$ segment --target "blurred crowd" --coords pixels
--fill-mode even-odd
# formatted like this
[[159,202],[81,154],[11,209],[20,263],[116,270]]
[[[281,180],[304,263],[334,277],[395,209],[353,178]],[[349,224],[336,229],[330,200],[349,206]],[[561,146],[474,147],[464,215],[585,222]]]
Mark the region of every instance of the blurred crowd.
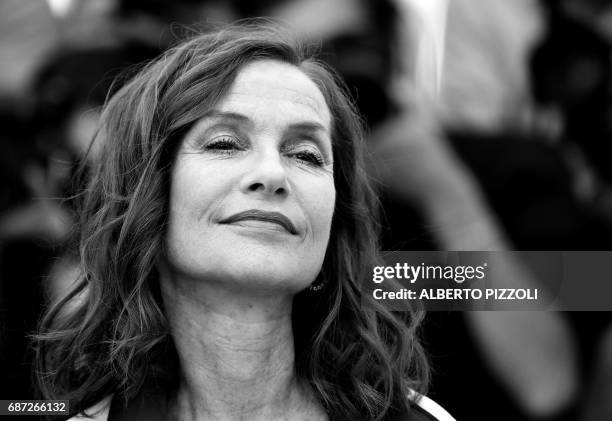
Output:
[[[383,246],[388,250],[612,250],[612,33],[612,0],[307,0],[5,0],[0,5],[0,175],[0,398],[7,399],[31,398],[29,333],[34,330],[43,305],[63,294],[77,276],[73,232],[76,219],[70,198],[79,192],[75,180],[84,159],[96,159],[90,144],[103,102],[142,64],[188,34],[246,17],[269,16],[284,20],[306,40],[320,40],[321,56],[343,76],[368,127],[372,174],[381,189],[384,218]],[[598,312],[485,313],[430,313],[421,331],[435,371],[430,394],[459,419],[586,421],[612,419],[612,316]],[[533,284],[528,268],[518,262],[506,271],[520,285]]]

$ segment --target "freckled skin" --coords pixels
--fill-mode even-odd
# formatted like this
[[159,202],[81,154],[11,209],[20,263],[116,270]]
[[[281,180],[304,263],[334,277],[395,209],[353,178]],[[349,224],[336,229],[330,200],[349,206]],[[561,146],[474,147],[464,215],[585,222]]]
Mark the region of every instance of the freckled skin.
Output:
[[[261,60],[246,65],[239,73],[227,95],[216,106],[214,111],[197,122],[183,140],[171,174],[170,210],[166,244],[170,266],[183,278],[214,284],[230,290],[250,291],[258,294],[279,290],[289,293],[298,292],[313,282],[320,270],[328,243],[335,202],[331,136],[331,117],[323,96],[315,84],[299,69],[291,65],[271,60]],[[219,223],[231,215],[251,209],[282,213],[293,223],[298,233],[292,234],[277,224],[263,221],[249,220],[231,224]]]

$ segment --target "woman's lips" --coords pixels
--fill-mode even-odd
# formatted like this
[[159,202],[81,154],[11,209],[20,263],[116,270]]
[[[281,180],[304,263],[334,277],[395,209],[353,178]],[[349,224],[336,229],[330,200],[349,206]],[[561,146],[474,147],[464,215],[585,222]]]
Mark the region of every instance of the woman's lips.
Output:
[[254,209],[244,211],[234,214],[220,221],[219,224],[231,224],[243,221],[261,221],[276,224],[285,229],[289,233],[296,236],[298,233],[297,229],[290,219],[281,213],[277,212],[270,212]]

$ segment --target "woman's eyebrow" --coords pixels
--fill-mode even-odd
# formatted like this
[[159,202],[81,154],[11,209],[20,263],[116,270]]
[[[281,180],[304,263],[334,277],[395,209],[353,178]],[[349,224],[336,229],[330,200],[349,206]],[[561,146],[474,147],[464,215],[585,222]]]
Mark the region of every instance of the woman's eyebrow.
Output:
[[304,121],[304,122],[293,123],[288,126],[288,131],[294,132],[305,132],[310,133],[321,132],[324,134],[328,134],[329,130],[321,124],[317,122]]
[[[290,137],[295,136],[307,136],[321,145],[318,146],[325,148],[327,142],[331,147],[331,134],[328,128],[318,122],[310,121],[291,123],[285,130],[285,135]],[[329,142],[325,141],[329,138]]]
[[[203,118],[222,119],[232,120],[243,123],[248,123],[253,124],[253,121],[246,115],[234,112],[215,110],[217,109],[213,109],[204,114]],[[293,123],[288,126],[288,130],[292,131],[313,132],[320,132],[327,133],[328,129],[323,125],[317,122],[311,121],[305,121],[301,122]]]

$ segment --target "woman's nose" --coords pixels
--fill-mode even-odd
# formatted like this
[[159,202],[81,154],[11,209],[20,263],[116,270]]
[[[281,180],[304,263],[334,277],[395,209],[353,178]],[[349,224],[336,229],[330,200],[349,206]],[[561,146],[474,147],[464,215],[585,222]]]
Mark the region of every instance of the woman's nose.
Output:
[[241,182],[241,190],[245,193],[259,193],[267,195],[282,196],[286,196],[289,192],[289,186],[286,169],[282,161],[282,156],[276,151],[266,151],[253,156],[251,162],[250,167],[244,176]]

